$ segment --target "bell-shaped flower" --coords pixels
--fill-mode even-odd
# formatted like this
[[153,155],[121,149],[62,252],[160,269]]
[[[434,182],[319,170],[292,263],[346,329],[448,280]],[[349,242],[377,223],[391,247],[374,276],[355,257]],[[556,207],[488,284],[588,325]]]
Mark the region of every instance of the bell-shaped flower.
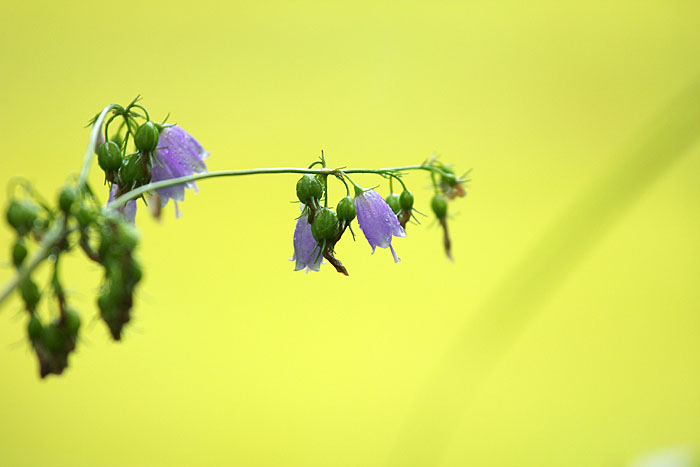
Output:
[[[159,135],[157,148],[154,152],[154,160],[151,172],[151,181],[155,182],[206,172],[207,170],[204,161],[210,154],[190,135],[179,126],[175,125],[163,128]],[[181,217],[178,202],[184,200],[184,188],[190,188],[198,191],[196,184],[192,182],[187,182],[169,187],[156,190],[160,199],[161,207],[165,206],[170,198],[174,201],[176,217]]]
[[[120,206],[117,210],[123,216],[125,220],[131,223],[134,223],[137,209],[137,204],[136,200],[130,200],[124,205]],[[110,191],[109,196],[108,203],[112,202],[116,198],[119,191],[119,185],[113,184]]]
[[372,254],[377,247],[384,248],[390,248],[395,262],[400,262],[399,258],[391,245],[392,237],[405,237],[406,233],[400,224],[396,215],[388,204],[377,192],[372,189],[368,190],[361,190],[356,187],[356,195],[354,201],[359,225],[372,248]]
[[297,220],[293,238],[294,254],[291,260],[296,261],[295,266],[295,271],[305,269],[307,273],[310,271],[319,271],[322,263],[322,257],[319,253],[319,247],[312,233],[311,224],[308,223],[307,215],[304,212]]

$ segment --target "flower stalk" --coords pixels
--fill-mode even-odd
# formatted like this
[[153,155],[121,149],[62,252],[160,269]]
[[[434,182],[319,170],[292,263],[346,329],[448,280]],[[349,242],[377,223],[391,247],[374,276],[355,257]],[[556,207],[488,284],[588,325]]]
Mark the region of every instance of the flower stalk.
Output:
[[[391,245],[392,237],[405,237],[406,223],[415,218],[412,213],[414,196],[402,178],[409,172],[421,171],[429,173],[436,194],[450,200],[464,195],[465,176],[455,177],[453,169],[432,157],[420,164],[383,168],[329,168],[324,154],[307,167],[282,167],[208,171],[203,161],[209,154],[191,135],[177,125],[154,122],[138,97],[126,106],[110,104],[93,118],[89,140],[77,180],[64,186],[55,207],[46,202],[26,183],[26,199],[11,199],[6,214],[8,223],[18,233],[12,252],[16,273],[0,289],[0,307],[15,290],[19,290],[29,316],[27,333],[39,360],[41,377],[62,373],[77,343],[80,315],[71,307],[58,271],[60,255],[75,248],[83,251],[88,258],[105,269],[97,303],[100,314],[114,340],[122,339],[124,326],[131,321],[134,294],[142,278],[142,270],[138,257],[139,234],[133,225],[137,199],[149,197],[149,202],[160,209],[172,198],[179,218],[178,202],[184,201],[185,189],[196,189],[195,182],[208,179],[260,175],[295,174],[304,176],[297,182],[297,196],[303,207],[294,232],[295,270],[319,271],[324,259],[340,273],[347,276],[348,270],[336,256],[335,247],[348,229],[355,238],[351,223],[356,220],[374,252],[376,247],[390,249],[396,263],[399,259]],[[392,207],[373,188],[363,189],[350,177],[356,174],[376,175],[390,182]],[[106,205],[101,205],[87,181],[93,158],[97,158],[108,189],[109,199]],[[36,268],[48,258],[52,258],[54,269],[50,288],[42,291],[30,277]],[[43,320],[38,308],[45,297],[57,300],[59,313],[52,322]],[[342,182],[346,194],[333,209],[329,195],[329,179]],[[433,203],[433,209],[444,232],[445,251],[451,256],[445,212],[436,211]],[[392,193],[394,179],[402,186],[401,196]],[[34,241],[33,253],[28,254],[27,243]]]

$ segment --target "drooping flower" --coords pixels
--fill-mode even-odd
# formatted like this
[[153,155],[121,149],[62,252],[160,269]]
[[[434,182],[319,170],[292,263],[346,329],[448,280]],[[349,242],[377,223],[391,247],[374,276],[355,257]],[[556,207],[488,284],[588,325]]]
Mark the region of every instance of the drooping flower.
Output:
[[296,261],[295,266],[295,271],[305,269],[307,273],[310,271],[319,271],[322,263],[322,257],[319,253],[319,248],[315,239],[312,233],[311,224],[308,223],[307,215],[303,214],[297,221],[293,238],[294,254],[291,260]]
[[[137,204],[136,200],[129,200],[126,204],[119,207],[117,211],[121,213],[125,220],[131,223],[134,223],[137,209]],[[117,194],[119,191],[119,185],[113,184],[111,189],[109,195],[108,203],[112,201],[117,198]]]
[[384,248],[390,248],[395,262],[400,262],[399,258],[391,245],[392,237],[405,237],[406,233],[399,223],[397,216],[383,198],[373,189],[360,191],[356,188],[356,195],[354,200],[357,213],[357,218],[359,225],[372,248],[372,254],[377,247]]
[[[210,155],[194,138],[180,127],[176,125],[162,129],[158,139],[158,146],[154,153],[154,162],[151,172],[152,176],[151,181],[155,182],[206,172],[207,170],[204,160]],[[170,198],[174,201],[176,217],[181,217],[178,202],[184,200],[184,188],[190,188],[198,191],[196,184],[193,181],[173,186],[156,190],[160,199],[161,207],[165,206]]]

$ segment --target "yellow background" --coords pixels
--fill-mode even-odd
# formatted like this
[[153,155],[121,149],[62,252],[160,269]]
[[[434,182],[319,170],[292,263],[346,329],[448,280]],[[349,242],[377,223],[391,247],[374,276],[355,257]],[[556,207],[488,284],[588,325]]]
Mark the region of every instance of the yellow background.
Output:
[[[78,167],[89,135],[84,123],[108,103],[125,103],[140,93],[151,115],[181,124],[210,151],[209,170],[307,165],[324,149],[331,166],[374,167],[419,163],[435,151],[459,170],[474,168],[468,196],[450,204],[455,263],[447,262],[441,250],[440,231],[427,220],[393,243],[403,261],[395,266],[388,251],[371,252],[364,238],[344,239],[336,251],[352,274],[346,279],[325,265],[320,274],[295,273],[291,264],[295,175],[202,181],[197,195],[188,192],[181,220],[168,207],[160,224],[139,209],[145,277],[124,343],[111,343],[93,305],[101,270],[76,255],[63,274],[86,327],[66,374],[42,381],[24,332],[26,317],[15,298],[0,309],[0,466],[74,465],[78,466],[235,465],[247,466],[514,465],[619,466],[648,453],[677,446],[694,451],[700,441],[700,209],[700,128],[700,5],[697,1],[483,2],[236,2],[2,2],[0,14],[0,186],[23,174],[49,199]],[[428,178],[422,173],[407,178],[422,211],[429,212]],[[0,230],[1,257],[7,258],[14,237],[5,224]],[[101,173],[93,166],[91,185],[101,187]],[[362,185],[379,183],[371,176],[357,176]],[[343,187],[333,183],[330,194],[337,200]],[[7,263],[0,271],[2,281],[13,273]]]

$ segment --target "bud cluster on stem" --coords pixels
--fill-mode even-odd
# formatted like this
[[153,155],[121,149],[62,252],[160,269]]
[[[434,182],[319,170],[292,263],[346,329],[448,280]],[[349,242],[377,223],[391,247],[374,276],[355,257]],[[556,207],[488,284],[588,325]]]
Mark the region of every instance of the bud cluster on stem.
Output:
[[[59,191],[54,203],[46,202],[26,181],[17,182],[6,211],[7,224],[17,233],[9,252],[17,274],[0,288],[0,305],[14,290],[18,291],[28,316],[26,333],[38,360],[40,377],[63,373],[78,342],[82,319],[67,295],[58,266],[63,254],[77,249],[103,269],[103,279],[95,302],[101,319],[114,340],[122,340],[125,325],[131,321],[136,289],[141,282],[143,271],[137,257],[139,235],[134,225],[138,199],[158,208],[151,210],[160,216],[160,208],[172,199],[177,217],[187,188],[196,190],[196,181],[212,178],[278,174],[300,174],[296,187],[296,198],[302,205],[293,236],[295,270],[318,271],[324,259],[342,274],[348,275],[348,270],[336,256],[336,248],[348,230],[355,239],[352,223],[356,220],[373,251],[377,248],[389,248],[396,263],[400,260],[392,245],[393,237],[405,237],[407,224],[412,221],[417,223],[414,193],[407,188],[404,175],[412,171],[429,172],[435,193],[429,205],[443,230],[443,241],[446,253],[451,259],[451,244],[447,229],[447,202],[465,195],[466,176],[456,177],[452,168],[432,157],[420,164],[388,168],[328,168],[324,154],[307,168],[283,167],[208,172],[204,160],[210,155],[191,135],[177,125],[154,122],[137,98],[125,106],[113,104],[106,107],[91,121],[92,129],[79,177],[68,182]],[[106,205],[101,203],[87,180],[90,165],[94,157],[102,170],[109,200]],[[363,188],[350,177],[356,174],[376,175],[389,182],[389,192],[385,199],[372,188]],[[53,272],[50,286],[42,290],[31,276],[36,268],[48,259],[53,264]],[[341,182],[346,194],[329,207],[329,183],[332,179]],[[392,191],[395,180],[401,187],[400,194]],[[53,300],[58,306],[41,305]]]

